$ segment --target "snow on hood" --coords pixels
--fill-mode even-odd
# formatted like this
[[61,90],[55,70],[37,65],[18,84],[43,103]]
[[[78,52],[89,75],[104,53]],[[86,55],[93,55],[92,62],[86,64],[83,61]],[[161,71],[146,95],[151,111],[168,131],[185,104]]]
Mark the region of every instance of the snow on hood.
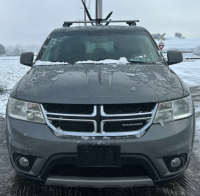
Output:
[[45,61],[41,61],[39,60],[35,62],[34,66],[41,65],[52,65],[65,64],[69,64],[66,62],[57,62]]
[[[111,59],[107,59],[98,61],[86,60],[88,61],[79,61],[74,64],[109,64],[124,65],[129,64],[128,60],[124,57],[122,57],[118,60]],[[66,64],[70,64],[66,62],[57,62],[45,61],[41,61],[39,60],[35,62],[34,66],[41,65],[53,65]]]
[[86,64],[84,63],[91,64],[111,64],[124,65],[129,64],[128,60],[124,57],[121,57],[119,60],[109,59],[102,60],[98,61],[94,61],[90,60],[86,61],[79,61],[75,63],[77,64]]

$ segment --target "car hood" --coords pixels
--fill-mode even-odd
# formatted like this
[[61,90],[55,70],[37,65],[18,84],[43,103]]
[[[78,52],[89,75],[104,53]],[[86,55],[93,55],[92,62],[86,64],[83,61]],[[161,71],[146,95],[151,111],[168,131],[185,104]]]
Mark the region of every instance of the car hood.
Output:
[[181,98],[183,97],[183,89],[180,81],[174,72],[169,69],[169,67],[163,64],[128,64],[126,65],[78,64],[76,65],[56,65],[34,66],[22,79],[15,88],[15,94],[13,90],[11,96],[23,100],[41,103],[52,103],[95,104],[118,103],[131,103],[154,102],[161,102]]

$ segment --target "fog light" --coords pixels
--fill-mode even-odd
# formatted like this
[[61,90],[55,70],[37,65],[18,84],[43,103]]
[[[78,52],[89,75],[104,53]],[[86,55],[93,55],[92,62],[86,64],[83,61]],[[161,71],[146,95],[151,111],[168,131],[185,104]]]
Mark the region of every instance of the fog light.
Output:
[[172,159],[172,160],[170,164],[172,168],[177,168],[181,166],[182,164],[182,160],[179,158],[176,158]]
[[183,154],[178,154],[169,156],[163,157],[163,159],[167,167],[170,172],[177,172],[181,170],[185,165],[187,160],[187,154],[185,153]]
[[29,160],[28,159],[24,157],[20,157],[18,161],[19,165],[23,167],[28,167],[29,165]]

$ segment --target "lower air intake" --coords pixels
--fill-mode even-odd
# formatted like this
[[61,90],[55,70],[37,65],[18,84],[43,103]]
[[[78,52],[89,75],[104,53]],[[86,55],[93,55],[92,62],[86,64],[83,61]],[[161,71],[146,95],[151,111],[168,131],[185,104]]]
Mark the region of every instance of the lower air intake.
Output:
[[79,167],[76,165],[57,165],[51,170],[50,175],[65,176],[84,177],[134,177],[145,176],[149,176],[149,175],[145,168],[141,166],[135,165],[123,165],[123,166],[119,168],[93,167]]

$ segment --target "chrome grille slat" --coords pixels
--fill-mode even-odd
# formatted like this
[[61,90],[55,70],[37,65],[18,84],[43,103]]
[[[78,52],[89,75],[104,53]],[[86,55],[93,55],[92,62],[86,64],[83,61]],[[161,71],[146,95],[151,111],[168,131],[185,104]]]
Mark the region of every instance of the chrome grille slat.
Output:
[[94,108],[93,113],[89,115],[87,114],[70,114],[56,113],[52,113],[45,111],[46,115],[62,116],[70,117],[68,116],[75,117],[93,117],[97,115],[97,108],[95,105]]
[[[66,136],[128,136],[133,135],[137,136],[139,135],[143,135],[148,127],[153,123],[153,121],[158,105],[159,104],[156,104],[153,110],[149,112],[140,113],[122,114],[105,114],[104,110],[104,106],[102,104],[100,107],[99,115],[104,118],[100,123],[100,132],[97,132],[97,121],[90,118],[96,117],[95,118],[97,117],[97,107],[96,105],[92,106],[94,107],[93,113],[91,115],[75,114],[71,114],[53,113],[46,111],[45,110],[42,104],[41,103],[41,107],[46,121],[48,126],[54,131],[55,135],[60,136],[59,133],[60,129],[59,131],[52,123],[52,121],[56,120],[57,121],[85,122],[89,122],[93,123],[94,127],[94,131],[92,132],[76,132],[72,130],[62,130],[64,131],[62,133]],[[121,122],[125,121],[129,122],[134,121],[140,121],[144,119],[147,123],[141,129],[132,131],[123,131],[117,132],[119,131],[105,132],[104,129],[104,124],[107,122]],[[112,119],[112,117],[117,117],[117,119]],[[73,119],[68,118],[73,116]],[[144,116],[147,115],[147,117]]]
[[67,114],[74,115],[91,115],[94,111],[94,106],[90,104],[68,104],[52,103],[44,103],[43,105],[44,109],[51,113]]
[[148,113],[152,111],[156,104],[156,103],[151,102],[153,103],[143,103],[121,104],[105,104],[103,107],[103,111],[105,115],[116,116],[114,115],[121,116],[132,115],[142,113]]
[[104,108],[105,107],[101,106],[101,115],[104,117],[123,117],[134,116],[147,115],[151,115],[154,113],[152,112],[138,113],[123,114],[107,114],[104,112]]
[[[95,133],[96,131],[96,125],[95,127],[96,122],[94,120],[90,120],[70,119],[56,119],[49,118],[47,119],[52,120],[51,124],[55,127],[60,127],[62,130],[70,132],[82,132],[87,133],[87,132],[91,133]],[[65,128],[66,127],[68,128]]]
[[46,117],[50,120],[54,120],[63,121],[71,121],[84,122],[94,122],[92,121],[96,122],[94,120],[90,120],[76,119],[68,119],[60,118],[56,118]]

